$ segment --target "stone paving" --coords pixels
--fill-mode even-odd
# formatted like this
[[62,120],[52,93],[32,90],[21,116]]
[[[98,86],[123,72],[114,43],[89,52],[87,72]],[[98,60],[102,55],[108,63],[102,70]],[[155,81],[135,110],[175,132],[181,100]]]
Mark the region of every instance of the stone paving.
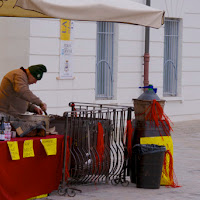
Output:
[[114,186],[110,184],[93,185],[77,186],[77,188],[82,190],[82,193],[77,192],[75,197],[62,196],[58,195],[56,191],[52,192],[48,197],[42,200],[65,200],[69,199],[76,200],[137,200],[189,200],[187,199],[196,200],[200,200],[200,135],[200,120],[198,121],[193,121],[179,122],[175,123],[173,127],[174,131],[172,135],[174,147],[174,168],[179,184],[183,187],[177,188],[168,188],[164,186],[161,186],[160,189],[148,189],[136,188],[136,184],[130,183],[126,188],[120,185]]

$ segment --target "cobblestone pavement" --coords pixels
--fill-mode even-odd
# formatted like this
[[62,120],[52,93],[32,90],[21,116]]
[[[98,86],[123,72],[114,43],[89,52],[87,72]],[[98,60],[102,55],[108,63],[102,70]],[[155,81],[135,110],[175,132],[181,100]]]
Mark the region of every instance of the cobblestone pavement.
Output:
[[77,188],[82,190],[82,193],[77,192],[76,197],[59,196],[56,191],[52,192],[46,199],[51,200],[65,200],[69,199],[76,200],[162,200],[189,200],[187,199],[196,200],[200,200],[200,135],[200,120],[198,121],[193,121],[179,122],[175,123],[173,127],[174,131],[172,135],[174,147],[174,168],[179,184],[183,187],[177,188],[168,188],[164,186],[161,186],[160,189],[148,189],[136,188],[135,184],[131,183],[126,188],[120,185],[114,186],[110,184],[93,185],[79,186]]

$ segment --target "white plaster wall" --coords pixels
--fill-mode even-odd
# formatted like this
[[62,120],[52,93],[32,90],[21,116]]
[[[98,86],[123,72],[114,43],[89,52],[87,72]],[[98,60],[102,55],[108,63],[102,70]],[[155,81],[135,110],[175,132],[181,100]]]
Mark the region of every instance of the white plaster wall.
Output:
[[0,81],[6,73],[14,69],[19,68],[22,66],[26,67],[28,66],[29,56],[29,37],[30,31],[29,20],[24,19],[22,18],[4,17],[0,17]]
[[[61,114],[67,109],[68,102],[73,101],[105,103],[116,103],[126,105],[133,105],[132,99],[137,98],[142,92],[138,87],[143,85],[143,66],[144,44],[144,27],[131,25],[119,24],[117,26],[118,47],[117,48],[117,71],[116,98],[113,100],[95,100],[95,73],[96,51],[96,22],[75,22],[75,33],[73,67],[75,80],[58,80],[55,78],[59,76],[59,20],[46,19],[40,20],[31,18],[30,29],[31,34],[30,39],[30,64],[42,63],[48,66],[48,71],[43,80],[32,88],[48,105],[48,113]],[[156,0],[151,0],[152,7],[166,10],[166,17],[177,17],[182,19],[183,23],[181,69],[180,73],[181,77],[180,83],[181,89],[179,97],[171,98],[164,98],[167,100],[165,108],[166,114],[174,121],[200,119],[200,78],[199,80],[200,72],[199,64],[200,62],[200,41],[199,37],[200,29],[200,1],[196,0],[185,1],[181,0],[174,1],[168,0],[164,1]],[[163,71],[164,37],[164,28],[162,27],[159,29],[150,29],[150,69],[149,80],[154,86],[158,88],[158,95],[163,99]],[[136,2],[145,3],[143,0],[139,0]]]
[[165,112],[169,115],[172,120],[176,121],[187,120],[200,119],[200,93],[199,95],[200,87],[200,83],[199,79],[200,73],[199,63],[200,59],[200,41],[199,37],[200,29],[200,12],[198,8],[200,5],[200,1],[196,0],[192,0],[188,1],[180,0],[173,1],[169,0],[163,1],[156,0],[152,0],[152,6],[166,11],[166,17],[173,17],[182,19],[183,24],[182,31],[182,46],[181,69],[180,73],[181,77],[181,92],[178,98],[164,98],[167,100],[165,108]]
[[144,27],[123,24],[119,24],[118,27],[119,34],[118,51],[118,75],[117,102],[122,105],[129,105],[133,106],[133,102],[132,99],[136,98],[141,94],[141,90],[137,88],[143,85],[143,59],[142,54],[144,54]]
[[31,19],[30,22],[30,65],[35,64],[41,63],[47,66],[48,73],[44,74],[43,79],[36,84],[30,87],[43,101],[47,103],[48,107],[48,114],[57,114],[62,115],[64,111],[68,110],[68,103],[72,101],[93,102],[95,98],[95,67],[96,45],[96,22],[75,22],[75,31],[74,35],[75,39],[73,43],[73,48],[74,52],[73,59],[73,63],[74,79],[66,80],[59,80],[59,66],[60,62],[59,58],[60,54],[60,20],[52,19]]
[[[200,29],[200,12],[198,8],[200,4],[199,0],[186,1],[180,0],[174,1],[168,0],[164,1],[156,0],[151,0],[151,5],[156,8],[162,9],[166,11],[166,17],[173,17],[182,19],[183,21],[182,45],[181,50],[182,52],[180,65],[180,77],[179,83],[181,88],[178,97],[166,98],[163,97],[163,66],[164,44],[164,26],[159,29],[150,29],[150,66],[149,80],[154,86],[158,88],[158,95],[166,100],[165,111],[168,116],[174,121],[198,119],[200,118],[200,93],[197,91],[200,91],[200,69],[199,65],[200,57],[200,41],[199,37]],[[128,106],[132,98],[137,98],[141,93],[137,87],[143,84],[143,65],[144,43],[144,32],[143,27],[124,25],[120,25],[119,32],[119,64],[119,69],[118,74],[119,78],[118,97],[117,101]],[[145,3],[145,1],[140,1],[140,3]]]

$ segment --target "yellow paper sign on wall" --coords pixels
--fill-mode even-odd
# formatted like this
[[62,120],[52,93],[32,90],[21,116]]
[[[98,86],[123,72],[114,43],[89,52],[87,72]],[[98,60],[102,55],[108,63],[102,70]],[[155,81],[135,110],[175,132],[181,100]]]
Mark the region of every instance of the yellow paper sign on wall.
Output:
[[36,156],[34,155],[33,144],[33,140],[26,140],[24,141],[23,150],[23,158],[32,157]]
[[57,138],[53,138],[49,139],[41,139],[41,142],[43,145],[47,155],[49,156],[50,155],[56,155],[57,153]]
[[61,19],[60,22],[60,39],[63,40],[68,40],[68,41],[70,40],[71,26],[71,20],[67,20]]
[[18,142],[16,141],[11,141],[13,142],[10,141],[8,142],[7,142],[11,156],[12,160],[19,160],[20,158],[19,153]]

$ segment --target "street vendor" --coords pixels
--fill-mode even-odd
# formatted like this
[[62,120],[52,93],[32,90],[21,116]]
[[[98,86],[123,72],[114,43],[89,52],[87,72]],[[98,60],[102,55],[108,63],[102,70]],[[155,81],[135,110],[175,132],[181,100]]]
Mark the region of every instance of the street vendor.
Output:
[[31,90],[30,92],[29,85],[36,83],[37,81],[42,79],[43,75],[43,73],[47,71],[46,67],[42,64],[37,64],[39,65],[33,65],[25,69],[22,67],[18,69],[13,70],[7,73],[3,78],[0,87],[0,112],[2,112],[11,115],[16,116],[20,114],[24,114],[27,111],[41,115],[47,108],[46,104],[40,100],[40,98],[35,95],[34,95]]

